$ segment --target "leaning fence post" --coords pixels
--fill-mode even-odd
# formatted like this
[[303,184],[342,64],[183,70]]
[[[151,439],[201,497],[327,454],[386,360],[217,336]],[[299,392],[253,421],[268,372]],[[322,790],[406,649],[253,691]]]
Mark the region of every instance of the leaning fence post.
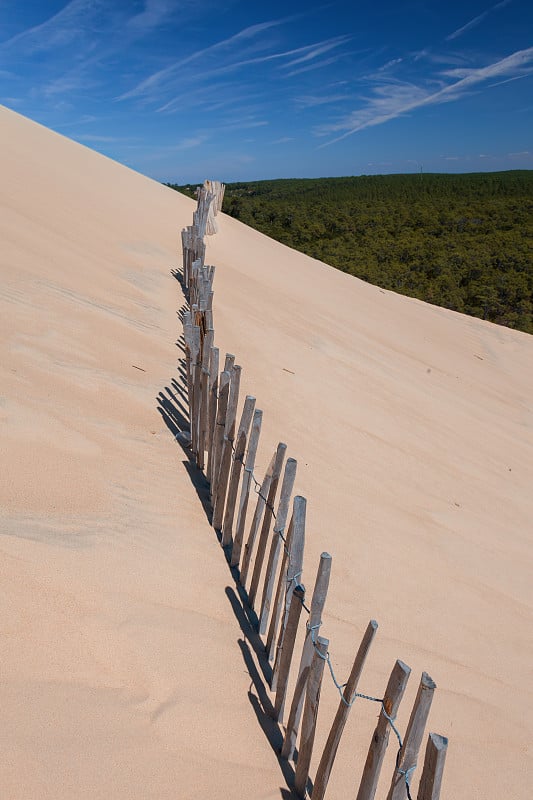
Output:
[[409,667],[401,661],[397,660],[389,679],[385,692],[377,725],[371,740],[356,800],[374,800],[381,769],[390,734],[390,720],[394,721],[408,681],[411,671]]
[[212,470],[211,495],[215,497],[216,489],[216,483],[217,465],[222,447],[227,409],[229,398],[230,384],[231,376],[229,371],[224,370],[220,375],[219,384],[219,395],[217,407],[217,414],[213,437],[213,457]]
[[273,512],[273,508],[282,467],[287,445],[280,442],[277,448],[270,487],[268,492],[261,530],[258,540],[257,549],[252,577],[248,594],[248,602],[253,609],[261,573]]
[[277,639],[276,636],[280,618],[284,592],[286,588],[286,577],[289,548],[291,543],[293,530],[293,517],[291,516],[284,543],[280,572],[278,578],[273,606],[273,610],[266,639],[265,648],[269,661],[273,660],[275,653]]
[[357,653],[348,681],[345,686],[338,709],[331,728],[317,771],[312,794],[312,800],[322,800],[325,793],[342,734],[352,705],[355,699],[358,682],[368,653],[378,626],[377,621],[371,620],[368,625]]
[[[297,465],[297,461],[293,458],[289,458],[286,463],[276,518],[271,542],[271,546],[267,565],[261,603],[261,608],[259,618],[259,634],[265,634],[271,607],[272,597],[276,576],[276,571],[288,514],[290,499],[294,487]],[[270,651],[270,629],[276,629],[277,620],[270,627],[266,645]],[[277,608],[275,603],[273,613],[277,614]]]
[[227,412],[230,396],[230,386],[234,365],[235,357],[231,354],[226,354],[224,368],[223,372],[227,373],[229,377],[227,390],[224,394],[224,405],[221,409],[223,391],[222,380],[222,374],[219,380],[219,396],[217,408],[217,413],[214,430],[214,447],[212,467],[212,473],[210,477],[210,490],[211,498],[215,497],[224,437],[226,424]]
[[431,732],[428,737],[423,770],[417,796],[417,800],[439,800],[443,773],[448,743],[448,738]]
[[[216,491],[213,503],[213,527],[217,530],[222,529],[223,516],[232,457],[233,443],[235,436],[236,418],[240,384],[241,368],[238,364],[233,368],[230,386],[230,394],[226,418],[226,423],[224,431],[223,443],[219,467],[219,472],[216,481]],[[222,537],[222,545],[227,544]]]
[[425,671],[422,675],[417,694],[411,714],[403,743],[393,777],[387,800],[404,800],[406,791],[406,785],[409,786],[411,774],[417,764],[418,753],[422,740],[436,685],[429,675]]
[[208,438],[208,449],[207,478],[210,484],[212,481],[213,460],[214,452],[214,434],[216,422],[218,394],[219,349],[216,347],[211,347],[210,353],[209,374],[209,388],[208,431],[207,440]]
[[199,415],[201,374],[200,351],[200,344],[201,340],[200,327],[194,324],[192,328],[192,348],[191,355],[192,377],[192,397],[189,398],[189,410],[191,426],[191,442],[192,452],[196,455],[198,451]]
[[[302,496],[295,496],[293,503],[293,533],[291,541],[288,547],[289,551],[286,578],[285,594],[277,645],[275,662],[271,682],[271,690],[276,692],[280,670],[282,653],[284,645],[285,632],[292,595],[302,573],[305,537],[306,501]],[[285,577],[283,574],[279,577],[284,581]]]
[[282,721],[290,669],[302,606],[305,599],[305,587],[300,584],[295,587],[292,595],[284,634],[283,647],[280,658],[279,670],[274,707],[274,716],[277,721]]
[[311,758],[314,743],[322,679],[329,643],[328,639],[318,636],[315,647],[309,671],[309,678],[307,684],[298,758],[295,773],[295,790],[303,799],[305,796]]
[[274,453],[268,466],[265,475],[257,493],[257,501],[248,537],[244,547],[244,551],[240,573],[240,581],[242,586],[245,587],[254,546],[257,534],[262,518],[273,475],[276,453]]
[[332,556],[324,551],[321,555],[310,607],[310,612],[295,690],[288,719],[286,732],[281,751],[281,756],[287,759],[292,758],[295,746],[304,701],[306,685],[312,660],[314,655],[315,645],[322,620],[322,616],[328,589],[331,570]]
[[210,328],[204,336],[201,365],[200,398],[200,410],[197,465],[202,471],[205,466],[205,451],[207,446],[208,426],[209,386],[209,369],[210,353],[214,336],[214,331]]
[[228,489],[223,526],[223,540],[224,544],[229,544],[232,540],[232,531],[237,497],[240,478],[246,446],[247,439],[255,407],[255,397],[248,395],[246,397],[238,429],[231,473]]
[[246,515],[254,465],[259,441],[262,421],[262,410],[255,409],[247,454],[246,458],[239,502],[236,529],[232,550],[231,559],[230,563],[232,567],[239,564],[245,528]]

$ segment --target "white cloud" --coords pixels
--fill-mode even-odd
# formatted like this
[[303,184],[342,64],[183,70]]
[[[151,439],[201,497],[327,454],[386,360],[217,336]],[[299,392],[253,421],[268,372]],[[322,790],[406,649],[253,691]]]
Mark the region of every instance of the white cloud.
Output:
[[339,54],[326,59],[322,60],[297,69],[287,73],[286,77],[293,77],[300,74],[325,67],[335,63],[339,61],[343,56],[343,54]]
[[512,0],[503,0],[475,17],[458,29],[456,30],[446,37],[446,42],[457,38],[478,25],[490,14],[494,11],[503,8],[509,4]]
[[309,51],[305,54],[289,62],[285,66],[288,68],[312,60],[325,53],[349,41],[353,37],[345,35],[323,42],[309,46]]
[[338,131],[344,132],[322,147],[339,141],[361,130],[387,122],[422,107],[458,100],[476,86],[496,77],[515,73],[526,74],[533,73],[533,47],[513,53],[507,57],[485,67],[470,70],[459,80],[434,92],[422,87],[411,84],[394,82],[376,87],[365,105],[338,122],[321,128],[317,132],[324,135]]
[[250,26],[227,38],[194,52],[147,77],[130,90],[119,96],[117,100],[124,100],[149,94],[179,73],[184,66],[227,49],[231,50],[244,41],[252,39],[264,31],[284,23],[287,18],[284,18]]
[[335,95],[320,96],[310,95],[305,95],[295,98],[295,104],[300,108],[305,109],[342,101],[350,99],[352,95],[344,94],[339,94]]
[[30,53],[47,50],[51,50],[70,44],[87,30],[91,28],[91,21],[103,6],[100,0],[72,0],[61,10],[41,24],[27,29],[14,36],[0,45],[0,52],[11,51]]

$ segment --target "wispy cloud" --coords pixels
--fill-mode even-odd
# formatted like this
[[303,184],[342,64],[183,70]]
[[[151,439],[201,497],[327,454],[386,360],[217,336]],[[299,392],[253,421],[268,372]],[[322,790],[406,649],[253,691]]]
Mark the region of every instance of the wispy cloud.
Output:
[[207,47],[200,49],[156,72],[139,82],[135,87],[119,96],[117,100],[124,100],[149,94],[162,84],[177,74],[185,66],[199,60],[228,49],[230,50],[245,41],[253,39],[262,32],[286,22],[290,18],[282,18],[246,27],[237,33]]
[[323,68],[336,63],[342,58],[344,54],[339,54],[326,59],[320,60],[306,66],[291,71],[286,74],[286,77],[292,77],[311,71]]
[[515,52],[515,53],[485,67],[467,70],[463,70],[461,79],[434,92],[413,84],[394,82],[375,87],[373,94],[363,107],[353,112],[338,122],[316,130],[319,135],[325,135],[338,131],[344,131],[341,135],[326,143],[323,147],[339,141],[361,130],[387,122],[421,107],[455,101],[461,98],[475,87],[495,77],[516,74],[524,75],[533,73],[533,47]]
[[263,127],[264,127],[270,124],[267,120],[258,120],[251,118],[249,119],[241,118],[237,121],[231,121],[223,122],[217,126],[217,130],[232,131]]
[[91,134],[79,134],[76,138],[81,141],[84,141],[92,143],[124,143],[136,141],[135,137],[122,137]]
[[50,98],[68,93],[84,91],[92,87],[95,83],[94,79],[88,77],[77,71],[73,71],[49,82],[42,87],[42,93],[45,98]]
[[512,1],[510,0],[502,0],[472,19],[464,25],[453,32],[446,37],[446,42],[457,38],[478,25],[490,14],[495,11],[505,7]]
[[339,94],[335,95],[327,95],[323,96],[309,95],[305,95],[295,98],[295,104],[296,106],[303,109],[315,107],[343,101],[350,99],[351,95],[345,94]]
[[44,22],[20,32],[8,40],[0,44],[0,52],[16,51],[18,53],[31,53],[55,49],[70,44],[79,37],[92,29],[92,23],[95,17],[104,7],[101,0],[72,0],[61,10]]
[[387,71],[393,67],[403,62],[403,58],[399,57],[390,60],[380,67],[378,69],[378,73],[382,73]]
[[[247,58],[234,59],[233,54],[240,51],[235,45],[244,40],[252,40],[259,34],[275,26],[283,24],[289,18],[285,18],[249,27],[230,37],[185,57],[149,76],[132,89],[119,96],[116,100],[125,100],[137,97],[149,97],[171,89],[177,81],[181,87],[188,82],[199,83],[228,75],[246,67],[290,59],[284,67],[314,60],[322,54],[338,47],[350,38],[346,36],[336,37],[291,49],[265,53]],[[229,58],[225,63],[218,63],[210,69],[204,69],[185,74],[183,69],[200,60],[204,65],[214,55],[220,61],[220,54],[227,50]],[[288,74],[296,74],[309,68],[305,67]],[[160,108],[168,111],[169,102]]]
[[347,35],[343,35],[314,45],[309,46],[308,52],[301,56],[288,62],[285,66],[289,68],[314,59],[323,54],[349,41],[352,37]]
[[175,0],[145,0],[145,6],[143,11],[131,17],[127,22],[127,26],[131,31],[136,30],[140,31],[144,34],[147,30],[152,29],[157,27],[166,21],[170,15],[174,13],[176,9],[176,4]]
[[143,159],[146,161],[157,161],[177,154],[195,149],[201,146],[209,140],[209,135],[205,133],[199,134],[183,138],[173,144],[164,145],[160,146],[148,147],[143,146]]

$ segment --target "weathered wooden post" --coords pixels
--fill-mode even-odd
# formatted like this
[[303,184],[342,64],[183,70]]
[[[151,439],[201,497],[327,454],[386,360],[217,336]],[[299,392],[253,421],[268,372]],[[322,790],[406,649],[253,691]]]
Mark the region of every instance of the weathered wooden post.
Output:
[[212,347],[210,353],[209,376],[209,398],[208,421],[208,436],[207,434],[208,445],[207,480],[211,483],[212,479],[214,440],[214,432],[216,424],[217,407],[218,399],[218,381],[219,359],[219,349],[216,347]]
[[284,645],[285,631],[292,597],[294,590],[300,581],[302,572],[305,537],[306,501],[302,496],[295,496],[293,503],[293,531],[292,538],[288,546],[289,551],[286,576],[282,575],[281,579],[286,579],[286,586],[276,652],[275,662],[271,682],[271,690],[276,692],[280,670],[282,653]]
[[[293,458],[289,458],[286,463],[274,528],[272,538],[270,551],[265,574],[259,619],[259,633],[264,634],[266,630],[271,607],[273,590],[276,578],[276,572],[288,515],[290,500],[294,486],[297,466],[297,461]],[[267,648],[270,652],[270,645],[273,640],[269,633],[267,639]],[[277,626],[277,617],[272,627],[272,622],[270,628],[275,630]],[[274,615],[278,613],[276,602],[273,611]]]
[[329,643],[329,639],[317,636],[314,652],[309,671],[309,678],[307,683],[299,751],[295,774],[295,790],[303,799],[305,796],[311,759],[314,743],[322,679]]
[[313,788],[312,800],[323,800],[342,734],[352,705],[355,700],[358,682],[367,656],[378,626],[377,621],[371,620],[368,625],[355,659],[348,681],[345,686],[338,709],[331,728],[319,765]]
[[236,531],[233,544],[231,558],[231,566],[238,566],[240,559],[245,527],[246,515],[253,472],[260,434],[262,421],[262,410],[256,409],[253,419],[248,450],[245,462],[244,471],[238,508]]
[[[215,497],[224,436],[230,393],[230,386],[228,385],[223,409],[220,408],[223,390],[221,374],[219,381],[219,394],[217,408],[217,415],[214,428],[212,472],[210,478],[210,494],[212,499]],[[230,383],[234,366],[235,357],[231,354],[226,354],[224,368],[224,372],[228,373],[229,379],[228,384]]]
[[252,556],[255,541],[265,508],[267,495],[268,495],[272,479],[276,456],[275,452],[268,466],[263,480],[259,488],[256,505],[247,541],[244,548],[244,552],[240,572],[240,581],[242,586],[245,587]]
[[191,353],[192,375],[192,398],[189,398],[189,404],[191,427],[191,446],[193,454],[196,455],[198,451],[199,417],[200,401],[201,375],[200,347],[201,341],[200,327],[193,324],[192,331],[192,344]]
[[211,328],[206,333],[203,340],[202,350],[201,365],[200,398],[200,412],[197,463],[198,468],[204,471],[205,463],[205,451],[207,446],[208,428],[209,385],[209,371],[210,353],[213,342],[214,332]]
[[305,694],[305,690],[314,653],[328,589],[331,571],[332,557],[324,551],[321,555],[310,607],[310,612],[294,695],[292,702],[281,752],[282,757],[289,759],[293,756]]
[[217,414],[213,437],[212,479],[211,482],[211,495],[215,497],[216,489],[216,484],[217,464],[222,447],[229,395],[231,375],[229,371],[225,370],[220,374],[219,385],[219,393],[217,407]]
[[286,586],[286,579],[289,550],[293,533],[293,518],[292,516],[287,530],[283,548],[283,552],[280,571],[278,577],[273,605],[273,610],[266,639],[265,648],[269,661],[273,660],[276,650],[277,634]]
[[388,745],[390,730],[390,719],[395,720],[411,671],[409,667],[401,661],[397,660],[389,679],[386,689],[377,725],[371,740],[356,800],[374,800],[384,756]]
[[236,438],[236,442],[227,496],[223,526],[223,534],[222,541],[224,545],[231,543],[232,539],[232,533],[235,509],[241,472],[246,448],[246,444],[255,407],[256,398],[248,395],[245,400]]
[[222,526],[225,502],[231,464],[234,438],[235,438],[236,419],[240,384],[241,370],[240,365],[234,365],[230,385],[230,394],[227,412],[218,476],[216,480],[216,492],[214,496],[213,523],[214,530],[221,530]]
[[404,800],[406,791],[406,784],[409,785],[411,774],[417,764],[418,753],[422,740],[436,685],[429,675],[425,671],[422,675],[414,705],[410,717],[406,733],[393,776],[391,787],[387,796],[387,800]]
[[279,669],[274,706],[274,718],[278,721],[282,721],[290,669],[292,660],[297,632],[303,603],[305,599],[305,587],[299,583],[294,589],[290,603],[284,635],[283,646],[280,657]]
[[417,796],[417,800],[439,800],[443,773],[448,743],[448,738],[431,732],[428,737],[423,770]]
[[266,502],[261,530],[258,541],[257,549],[251,583],[248,594],[249,604],[253,609],[258,587],[266,549],[273,513],[273,508],[282,468],[285,454],[287,447],[285,443],[280,442],[277,447],[271,480]]

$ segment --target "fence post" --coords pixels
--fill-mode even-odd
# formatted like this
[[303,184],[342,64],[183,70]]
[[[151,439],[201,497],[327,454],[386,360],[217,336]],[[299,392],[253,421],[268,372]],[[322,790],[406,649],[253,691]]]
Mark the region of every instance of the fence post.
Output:
[[194,323],[192,330],[192,350],[191,354],[192,374],[192,398],[189,398],[189,407],[191,423],[191,440],[192,452],[196,456],[198,451],[199,417],[200,399],[201,371],[200,352],[201,338],[200,327]]
[[278,578],[271,617],[265,647],[269,661],[271,661],[274,657],[276,645],[276,635],[282,608],[283,594],[286,587],[286,577],[289,547],[291,543],[293,531],[293,518],[292,515],[285,539],[280,571]]
[[298,758],[295,773],[295,790],[303,799],[305,796],[311,758],[314,744],[322,678],[329,644],[329,639],[318,636],[309,671],[309,678],[307,684]]
[[391,786],[386,800],[405,800],[406,784],[409,785],[411,772],[416,768],[418,753],[422,740],[436,685],[429,675],[425,671],[422,675],[417,694],[410,717],[406,733],[393,776]]
[[[217,409],[217,415],[214,430],[214,447],[210,491],[211,499],[215,497],[222,451],[225,428],[231,387],[229,385],[225,394],[224,406],[221,410],[221,406],[223,390],[222,375],[219,380],[219,395]],[[235,358],[232,354],[226,354],[224,367],[223,371],[227,373],[229,377],[228,385],[231,381]]]
[[262,410],[255,409],[247,454],[246,458],[239,502],[236,531],[233,544],[230,564],[235,567],[239,564],[245,527],[246,515],[254,465],[258,446],[262,420]]
[[274,715],[277,722],[282,720],[290,668],[294,650],[294,646],[298,628],[299,621],[305,596],[305,588],[302,584],[298,584],[294,589],[291,599],[283,641],[283,648],[281,652],[278,676],[274,706]]
[[212,480],[212,476],[214,448],[214,433],[216,422],[218,394],[219,349],[216,347],[211,347],[209,369],[209,390],[208,427],[208,432],[207,436],[208,444],[207,479],[211,485]]
[[300,496],[295,496],[293,503],[293,533],[291,541],[288,545],[288,560],[286,576],[282,574],[281,579],[286,581],[285,594],[277,645],[275,662],[271,682],[271,691],[276,691],[279,676],[282,652],[284,645],[285,630],[291,601],[295,586],[298,585],[302,572],[305,537],[306,499]]
[[428,737],[423,770],[417,796],[417,800],[439,800],[443,773],[448,743],[448,738],[431,732]]
[[230,394],[227,412],[218,476],[216,480],[216,491],[214,499],[213,518],[213,527],[217,530],[222,529],[223,515],[232,457],[233,443],[235,436],[236,418],[240,385],[241,367],[235,364],[232,373],[230,388]]
[[257,494],[257,501],[247,541],[244,548],[244,553],[240,573],[240,581],[242,586],[245,587],[252,555],[254,544],[262,517],[270,487],[275,463],[276,453],[274,453],[268,466],[264,477]]
[[210,328],[204,336],[202,352],[200,391],[200,410],[197,466],[204,471],[205,463],[205,452],[207,444],[208,421],[209,387],[209,369],[210,353],[214,336],[214,331]]
[[232,532],[236,502],[242,466],[245,453],[247,439],[249,432],[255,407],[256,398],[250,395],[246,396],[236,439],[236,444],[228,490],[226,504],[223,526],[223,542],[228,545],[232,540]]
[[231,376],[229,371],[224,370],[220,375],[219,384],[219,393],[215,426],[213,436],[213,456],[212,471],[211,494],[214,497],[216,490],[216,486],[217,464],[219,460],[219,454],[222,448],[226,415],[229,398],[230,384]]
[[304,700],[306,686],[313,657],[319,629],[322,621],[322,614],[328,590],[331,571],[332,559],[330,554],[325,552],[321,555],[311,602],[309,619],[301,658],[296,686],[292,702],[281,752],[282,757],[289,759],[293,756]]
[[259,536],[257,550],[252,578],[248,595],[248,601],[251,607],[253,608],[262,569],[270,527],[273,515],[273,508],[282,468],[287,445],[280,442],[277,448],[271,481],[266,503],[261,531]]
[[312,800],[323,800],[342,734],[352,705],[355,699],[358,682],[369,650],[378,626],[377,621],[371,620],[368,625],[357,653],[348,681],[345,686],[338,709],[331,728],[319,765],[313,788]]
[[[293,490],[296,476],[297,462],[294,458],[289,458],[286,463],[276,518],[266,570],[259,619],[259,634],[265,634],[271,607],[273,590],[276,577],[276,570],[284,532],[287,520],[291,494]],[[270,629],[269,632],[269,644],[268,649],[270,649]],[[276,603],[272,613],[276,613]]]
[[411,670],[403,661],[397,660],[390,676],[386,689],[377,725],[371,740],[356,800],[374,800],[384,756],[388,745],[390,730],[390,721],[385,715],[385,711],[390,719],[394,720],[405,691]]

